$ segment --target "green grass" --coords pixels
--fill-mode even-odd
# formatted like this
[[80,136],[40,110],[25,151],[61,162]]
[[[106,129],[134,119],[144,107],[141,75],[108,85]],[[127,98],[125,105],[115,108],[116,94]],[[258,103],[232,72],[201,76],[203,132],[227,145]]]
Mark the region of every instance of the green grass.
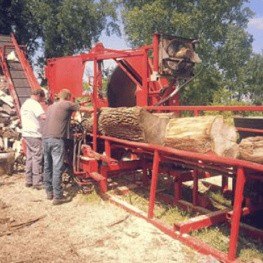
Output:
[[[230,230],[226,223],[218,226],[214,226],[193,232],[190,234],[217,249],[223,252],[227,253],[229,244],[230,236]],[[263,247],[261,241],[250,238],[244,233],[240,230],[239,238],[238,243],[237,254],[240,259],[245,262],[250,261],[255,258],[263,260]]]
[[[192,236],[197,238],[217,249],[223,252],[227,253],[229,245],[230,228],[227,224],[224,224],[202,229],[191,233]],[[169,205],[160,200],[157,193],[153,216],[163,222],[164,224],[173,226],[176,223],[182,222],[199,215],[191,210],[186,211],[176,206]],[[262,242],[250,238],[241,231],[240,232],[237,253],[237,255],[242,261],[247,262],[257,259],[263,260],[263,246]],[[129,191],[127,195],[118,195],[118,198],[138,208],[146,213],[148,212],[149,200],[149,188],[137,187]],[[231,208],[231,200],[224,197],[220,191],[215,191],[209,190],[207,193],[213,204],[218,209]],[[133,183],[135,175],[119,176],[113,177],[113,181],[117,183],[117,186],[128,186]],[[95,190],[89,194],[81,196],[81,201],[91,203],[100,203],[102,200]],[[169,189],[169,178],[167,178],[162,182],[158,183],[158,190],[168,187]],[[116,193],[113,187],[108,193],[115,195]]]
[[217,191],[213,192],[214,191],[210,191],[209,190],[208,195],[214,207],[218,209],[230,208],[231,206],[231,200],[224,197],[221,191]]
[[79,191],[78,195],[78,199],[80,203],[98,204],[99,204],[104,201],[103,200],[102,198],[98,193],[97,189],[95,188],[94,190],[88,193],[84,193],[81,191]]

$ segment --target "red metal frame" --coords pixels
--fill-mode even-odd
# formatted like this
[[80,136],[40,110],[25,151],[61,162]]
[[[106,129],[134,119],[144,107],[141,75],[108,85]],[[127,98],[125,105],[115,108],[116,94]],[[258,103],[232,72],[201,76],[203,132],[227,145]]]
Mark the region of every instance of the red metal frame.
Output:
[[[154,209],[160,161],[168,160],[166,158],[178,160],[185,165],[190,164],[191,168],[194,162],[197,168],[201,167],[199,161],[202,160],[202,169],[205,170],[207,166],[211,169],[211,166],[216,170],[222,171],[221,167],[227,167],[231,170],[232,176],[236,177],[234,203],[233,210],[231,213],[231,230],[229,248],[227,259],[230,262],[234,260],[236,256],[237,241],[239,232],[240,218],[243,213],[242,210],[242,203],[244,198],[243,193],[246,178],[250,176],[250,171],[256,171],[262,174],[263,170],[263,165],[249,162],[241,160],[221,157],[189,152],[181,151],[166,147],[141,143],[136,143],[105,136],[100,137],[111,142],[119,143],[125,147],[131,147],[131,149],[135,148],[147,153],[151,151],[153,155],[152,174],[149,203],[148,214],[147,219],[150,220],[154,218]],[[211,225],[211,223],[217,223],[223,220],[227,220],[226,211],[208,214],[206,220],[202,217],[195,221],[187,224],[188,229],[192,228],[193,229],[202,228]],[[208,252],[206,246],[200,248],[204,253]],[[182,235],[185,231],[184,229],[183,231]]]
[[[110,201],[147,220],[172,237],[178,239],[203,253],[212,255],[225,262],[233,262],[236,257],[237,246],[241,216],[253,211],[248,207],[241,207],[244,199],[243,191],[246,180],[253,180],[256,175],[260,177],[263,171],[263,165],[242,160],[177,150],[172,148],[150,144],[127,141],[107,136],[98,135],[98,115],[94,114],[93,134],[88,134],[89,138],[88,144],[92,145],[92,149],[85,143],[82,148],[79,169],[75,169],[75,175],[83,179],[94,178],[99,181],[105,178],[100,188],[103,193],[107,193],[107,185],[106,180],[112,172],[142,169],[143,173],[143,184],[150,183],[148,212],[145,216],[135,208],[123,203],[109,195]],[[87,54],[82,54],[78,57],[84,61],[94,61],[94,91],[91,95],[95,114],[102,105],[107,105],[99,96],[102,74],[100,64],[102,60],[113,59],[137,85],[136,94],[137,105],[156,112],[176,112],[179,116],[182,111],[191,111],[195,117],[206,111],[250,111],[263,112],[263,106],[178,106],[169,101],[169,106],[153,106],[164,97],[158,93],[168,83],[167,79],[155,78],[158,73],[158,47],[159,35],[155,33],[152,45],[147,46],[137,49],[119,51],[105,48],[100,42]],[[172,228],[165,226],[154,218],[154,211],[158,178],[162,169],[159,165],[165,161],[172,162],[189,168],[194,183],[192,204],[183,201],[180,194],[183,181],[188,175],[179,172],[172,174],[179,179],[174,185],[176,192],[172,203],[183,206],[190,206],[203,212],[208,212],[199,206],[198,191],[198,181],[200,176],[208,176],[212,170],[222,174],[222,191],[227,190],[227,178],[233,176],[236,180],[234,186],[235,190],[233,211],[220,211],[207,214],[181,224],[177,225]],[[183,235],[191,230],[206,227],[222,221],[230,222],[231,231],[228,254],[223,253],[191,237]],[[112,153],[117,149],[128,150],[139,158],[135,160],[121,161],[113,158]],[[136,81],[123,65],[121,60],[127,61],[140,77],[142,82]],[[99,153],[99,142],[103,145],[104,153]],[[151,181],[147,176],[147,172],[150,168],[152,174]],[[154,59],[148,57],[149,51],[153,51]],[[103,159],[103,166],[93,164]],[[261,134],[262,130],[248,129]],[[175,87],[170,86],[169,93]],[[102,174],[102,179],[98,174]],[[244,129],[236,127],[240,130]]]

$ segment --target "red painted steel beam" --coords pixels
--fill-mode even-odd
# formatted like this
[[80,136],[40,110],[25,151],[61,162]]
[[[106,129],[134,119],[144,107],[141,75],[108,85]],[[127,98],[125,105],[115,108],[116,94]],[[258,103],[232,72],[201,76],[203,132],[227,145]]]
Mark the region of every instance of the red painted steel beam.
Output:
[[148,214],[148,218],[153,218],[153,214],[154,206],[156,195],[157,184],[158,176],[160,161],[160,155],[158,150],[155,150],[154,155],[153,164],[152,175],[150,193],[149,203]]
[[207,227],[226,221],[226,214],[228,210],[221,210],[223,211],[210,212],[209,214],[203,215],[198,216],[190,219],[187,221],[179,223],[174,224],[174,230],[180,232],[180,234],[185,234],[190,232],[193,231]]
[[118,161],[117,160],[110,157],[108,156],[110,155],[104,155],[94,151],[91,147],[91,146],[86,144],[82,144],[81,147],[82,152],[84,157],[86,157],[93,158],[97,160],[101,160],[107,163],[112,164],[117,164]]
[[174,182],[174,198],[173,203],[176,204],[182,197],[182,181],[179,177],[177,181],[176,179]]
[[94,86],[92,95],[93,101],[94,112],[93,117],[94,118],[93,123],[93,130],[92,134],[93,134],[92,140],[93,144],[93,149],[96,153],[97,149],[97,144],[98,126],[98,113],[97,115],[98,109],[98,99],[97,101],[98,93],[98,73],[102,73],[98,71],[97,65],[97,61],[95,59],[94,61]]
[[141,48],[143,49],[139,49],[123,50],[124,51],[118,50],[108,49],[104,49],[104,52],[100,53],[93,53],[81,54],[80,57],[81,57],[83,61],[89,61],[96,60],[98,61],[110,59],[122,59],[132,57],[138,57],[142,56],[145,51],[145,48]]
[[197,153],[179,150],[173,148],[152,144],[143,143],[137,142],[133,142],[125,140],[107,136],[99,136],[99,138],[109,140],[113,142],[119,143],[123,145],[122,147],[128,146],[140,149],[142,154],[145,151],[155,152],[153,151],[158,150],[162,158],[164,154],[170,154],[185,161],[186,164],[190,160],[195,160],[197,165],[201,159],[203,163],[203,170],[209,164],[212,168],[212,163],[215,164],[215,171],[218,165],[222,165],[222,167],[226,167],[227,165],[233,167],[241,167],[249,169],[253,171],[259,171],[263,172],[263,165],[261,164],[238,159],[222,157],[215,155]]
[[148,106],[144,108],[148,110],[153,110],[157,111],[161,110],[162,111],[196,111],[200,112],[207,111],[263,111],[263,106]]
[[194,206],[197,206],[198,204],[198,172],[195,168],[195,170],[193,170],[192,174],[193,178],[193,182],[192,197],[192,202]]
[[[251,214],[252,211],[251,210],[249,207],[243,207],[241,210],[241,216],[243,216]],[[226,217],[230,220],[232,220],[234,212],[235,211],[229,211],[228,213],[227,211]]]
[[153,70],[157,73],[159,69],[159,34],[155,33],[153,37],[153,56],[154,60],[153,61]]
[[262,133],[263,135],[263,129],[258,129],[248,128],[244,128],[239,127],[235,128],[239,131],[252,132],[258,133]]
[[240,221],[240,220],[242,213],[242,204],[244,196],[243,195],[244,188],[245,182],[246,181],[244,169],[240,167],[239,166],[237,171],[236,178],[237,176],[236,183],[234,199],[233,213],[231,222],[230,243],[229,241],[228,259],[233,261],[236,257],[237,246],[238,240]]
[[130,170],[134,170],[141,169],[142,167],[142,161],[140,160],[133,160],[131,161],[120,161],[116,163],[112,163],[108,164],[108,171],[115,171]]

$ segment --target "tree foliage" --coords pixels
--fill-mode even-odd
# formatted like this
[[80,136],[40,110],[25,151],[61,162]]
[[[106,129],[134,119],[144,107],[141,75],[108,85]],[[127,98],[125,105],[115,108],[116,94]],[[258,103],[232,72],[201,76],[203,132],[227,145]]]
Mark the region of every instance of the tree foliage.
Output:
[[[249,97],[247,99],[257,105],[263,105],[263,69],[263,52],[260,54],[253,54],[251,58],[248,62],[244,67],[243,70],[244,70],[244,74],[246,78],[244,82],[243,90],[241,90],[241,94],[245,94]],[[250,92],[245,92],[248,91]]]
[[116,9],[114,4],[106,0],[40,0],[16,0],[8,1],[0,0],[2,3],[0,11],[1,16],[0,19],[0,33],[5,34],[15,33],[20,44],[27,44],[29,55],[32,55],[41,46],[43,53],[42,58],[48,58],[75,54],[81,51],[91,48],[92,44],[98,40],[103,30],[108,34],[115,33],[119,34],[119,29],[116,23]]
[[[209,104],[213,102],[214,94],[222,89],[230,91],[231,97],[236,100],[249,99],[254,103],[256,98],[252,95],[254,92],[248,84],[248,72],[253,73],[253,65],[260,62],[255,62],[255,56],[252,63],[252,36],[247,33],[246,29],[249,19],[253,16],[253,12],[249,8],[243,7],[247,0],[226,0],[222,1],[212,0],[195,0],[191,1],[171,0],[152,0],[136,1],[124,0],[122,16],[125,31],[131,44],[135,46],[151,43],[153,33],[158,32],[188,38],[198,39],[200,42],[197,51],[202,60],[202,72],[187,89],[184,90],[181,97],[183,104]],[[255,74],[250,76],[253,82]]]
[[0,0],[0,34],[6,34],[15,33],[19,43],[27,46],[27,50],[30,57],[41,49],[40,57],[38,61],[43,66],[46,58],[56,57],[76,54],[84,50],[89,50],[98,39],[104,29],[107,35],[120,33],[117,14],[120,9],[126,37],[130,44],[135,47],[151,43],[153,33],[158,32],[188,38],[194,38],[200,41],[197,51],[202,60],[202,65],[197,67],[197,72],[202,71],[196,78],[181,94],[181,103],[186,105],[209,104],[213,103],[216,98],[220,97],[222,90],[227,92],[223,94],[231,94],[230,100],[237,101],[245,100],[257,104],[262,104],[262,74],[263,54],[253,54],[251,45],[253,40],[246,30],[248,21],[253,15],[252,11],[244,5],[248,0],[166,0],[49,0]]

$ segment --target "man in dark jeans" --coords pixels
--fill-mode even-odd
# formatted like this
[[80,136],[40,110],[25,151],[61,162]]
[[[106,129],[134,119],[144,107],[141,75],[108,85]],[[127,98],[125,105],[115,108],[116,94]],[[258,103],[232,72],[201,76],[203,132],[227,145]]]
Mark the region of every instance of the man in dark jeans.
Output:
[[65,150],[65,140],[70,138],[70,122],[71,116],[74,111],[82,111],[91,112],[94,110],[86,107],[82,107],[78,104],[70,101],[71,97],[70,91],[66,89],[62,89],[58,95],[59,100],[53,103],[48,109],[46,113],[46,119],[44,124],[43,133],[44,159],[44,181],[47,194],[47,199],[52,200],[53,198],[53,205],[58,205],[64,203],[68,201],[63,195],[62,182],[62,175],[64,166]]

